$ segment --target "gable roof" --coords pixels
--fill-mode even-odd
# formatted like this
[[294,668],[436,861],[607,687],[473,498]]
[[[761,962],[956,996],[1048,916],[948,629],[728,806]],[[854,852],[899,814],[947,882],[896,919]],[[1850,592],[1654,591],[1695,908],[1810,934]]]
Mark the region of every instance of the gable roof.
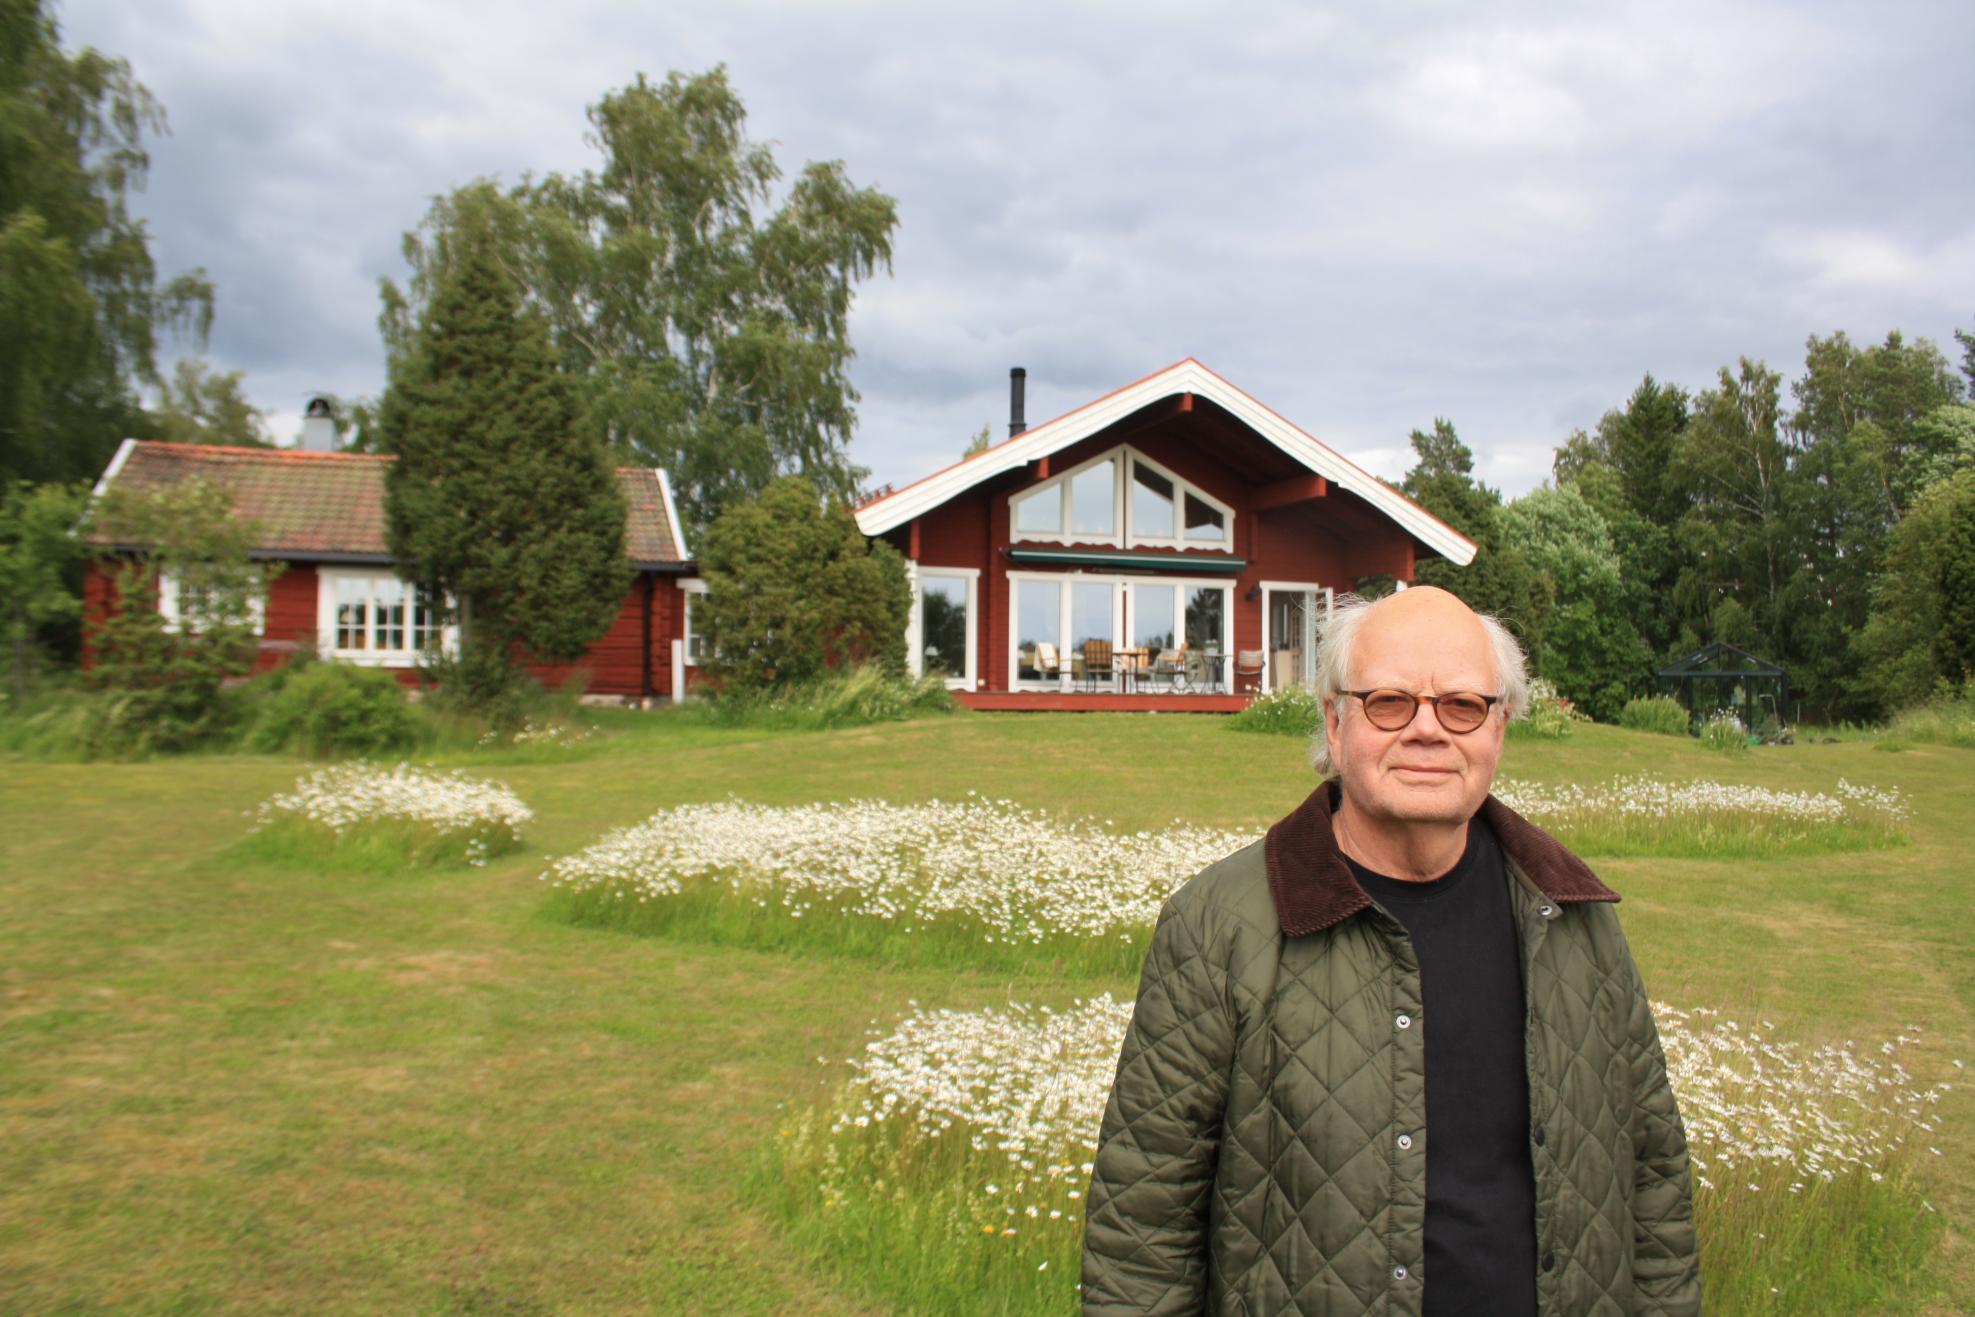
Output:
[[860,528],[867,535],[881,534],[926,513],[985,480],[1057,452],[1166,397],[1191,393],[1214,402],[1275,448],[1338,487],[1359,496],[1437,554],[1460,566],[1474,558],[1475,544],[1387,484],[1374,477],[1191,357],[1004,441],[905,487],[866,502],[855,514]]
[[[257,522],[266,532],[253,548],[256,557],[391,562],[384,508],[384,475],[394,456],[169,443],[126,439],[94,489],[99,497],[113,486],[141,491],[168,487],[194,479],[205,479],[228,492],[236,515]],[[626,556],[640,568],[659,569],[689,562],[666,472],[657,468],[618,468],[614,474],[628,506]],[[90,532],[89,542],[115,547],[142,548],[117,541],[113,530]]]

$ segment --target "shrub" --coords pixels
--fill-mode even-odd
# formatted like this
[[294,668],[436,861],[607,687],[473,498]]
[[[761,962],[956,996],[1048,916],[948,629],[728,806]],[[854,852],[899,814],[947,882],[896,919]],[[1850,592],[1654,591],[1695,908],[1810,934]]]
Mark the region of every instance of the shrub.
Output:
[[1314,691],[1298,686],[1287,686],[1261,696],[1226,721],[1229,730],[1274,734],[1307,738],[1315,735],[1321,729],[1323,717],[1322,703]]
[[875,666],[865,665],[846,673],[831,672],[811,680],[768,689],[729,687],[697,703],[704,717],[725,726],[755,726],[799,730],[817,730],[858,726],[952,712],[958,707],[940,676],[930,674],[916,681],[887,675]]
[[1738,717],[1731,712],[1720,712],[1708,719],[1701,727],[1700,736],[1702,743],[1712,749],[1731,753],[1746,752],[1749,747],[1747,731]]
[[1635,697],[1626,703],[1620,713],[1619,724],[1629,729],[1667,735],[1688,735],[1690,723],[1689,715],[1680,701],[1670,696]]
[[351,755],[388,755],[411,749],[423,740],[423,729],[397,679],[385,671],[333,663],[308,662],[259,680],[267,683],[268,693],[260,699],[244,747],[255,752],[291,751],[318,758]]
[[1569,700],[1562,697],[1550,682],[1539,679],[1531,683],[1529,704],[1524,716],[1509,723],[1507,733],[1511,739],[1560,739],[1568,735],[1574,722],[1589,721],[1586,716],[1576,711]]

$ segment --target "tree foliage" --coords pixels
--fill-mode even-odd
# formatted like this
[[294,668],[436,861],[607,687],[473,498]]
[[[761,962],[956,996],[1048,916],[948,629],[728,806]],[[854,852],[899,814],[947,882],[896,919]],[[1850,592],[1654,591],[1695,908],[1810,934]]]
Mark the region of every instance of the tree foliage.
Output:
[[456,230],[453,256],[405,350],[396,358],[378,422],[397,458],[387,474],[386,505],[390,549],[429,599],[454,599],[462,624],[468,698],[499,696],[517,659],[573,661],[615,620],[632,573],[625,555],[626,507],[605,453],[579,426],[575,390],[557,365],[543,318],[523,306],[522,289],[500,264],[498,243],[485,227],[469,223]]
[[[94,526],[111,543],[143,547],[137,554],[105,551],[100,559],[113,584],[111,607],[91,620],[92,684],[114,696],[101,705],[91,739],[101,748],[172,751],[191,748],[227,730],[231,711],[221,694],[224,683],[251,670],[258,652],[256,611],[277,568],[250,559],[249,551],[261,532],[252,522],[235,518],[227,492],[203,480],[138,493],[112,488],[93,510]],[[173,591],[177,623],[169,620],[159,606],[161,588]]]
[[152,411],[151,433],[155,438],[170,442],[244,446],[270,446],[264,414],[247,400],[242,389],[243,371],[214,372],[202,359],[187,358],[177,361],[172,376],[161,384],[159,401]]
[[177,327],[202,340],[210,326],[213,290],[200,270],[160,283],[144,226],[129,210],[129,194],[141,186],[148,167],[144,136],[165,130],[163,111],[122,60],[87,49],[71,55],[60,48],[58,28],[40,0],[0,0],[0,273],[0,479],[69,480],[96,473],[139,418],[138,389],[157,380],[156,357],[160,334]]
[[1975,676],[1975,468],[1968,467],[1923,489],[1911,511],[1890,534],[1883,573],[1874,583],[1875,612],[1862,632],[1860,649],[1866,661],[1867,681],[1888,707],[1900,707],[1926,700],[1942,682],[1957,687]]
[[1505,541],[1501,530],[1501,494],[1473,477],[1473,455],[1449,420],[1436,418],[1432,434],[1414,430],[1410,437],[1416,460],[1400,486],[1407,495],[1476,544],[1476,557],[1465,568],[1437,558],[1420,563],[1415,575],[1418,582],[1447,588],[1480,612],[1497,616],[1527,643],[1546,625],[1552,601],[1550,588],[1519,547]]
[[0,491],[0,634],[8,654],[11,688],[16,699],[24,698],[29,677],[46,652],[49,634],[56,629],[70,630],[81,618],[81,602],[75,577],[83,552],[74,532],[86,505],[87,490],[79,485],[32,485],[20,481]]
[[826,506],[813,485],[799,475],[775,481],[758,498],[728,508],[702,536],[701,568],[708,587],[700,622],[708,648],[707,670],[727,688],[743,692],[809,682],[829,670],[874,663],[890,676],[905,672],[904,635],[911,603],[903,558],[883,540],[867,542],[850,513],[834,501]]
[[1605,520],[1574,484],[1539,488],[1505,505],[1501,515],[1502,543],[1520,552],[1546,582],[1554,602],[1528,649],[1535,671],[1584,712],[1601,721],[1614,721],[1628,699],[1646,686],[1651,672],[1651,653],[1631,619],[1623,576],[1624,565]]
[[548,321],[559,358],[578,384],[583,428],[618,456],[669,469],[684,522],[695,535],[727,506],[761,492],[779,474],[801,474],[828,497],[849,501],[865,474],[846,455],[855,416],[848,323],[855,285],[890,264],[897,209],[890,196],[852,184],[841,162],[808,163],[775,204],[780,170],[768,146],[747,139],[745,110],[722,68],[695,76],[673,73],[656,85],[642,76],[590,107],[591,143],[603,156],[598,170],[526,181],[505,191],[484,180],[440,200],[403,246],[413,274],[404,288],[385,283],[382,327],[392,356],[408,350],[411,325],[451,261],[463,215],[491,216],[502,264]]

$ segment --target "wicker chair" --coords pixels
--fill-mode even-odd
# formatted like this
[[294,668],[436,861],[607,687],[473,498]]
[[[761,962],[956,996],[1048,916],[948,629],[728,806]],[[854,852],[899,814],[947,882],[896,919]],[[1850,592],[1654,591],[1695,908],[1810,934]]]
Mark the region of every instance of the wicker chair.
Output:
[[1111,679],[1114,675],[1113,647],[1110,641],[1092,639],[1084,642],[1082,649],[1084,664],[1084,676],[1087,690],[1095,691],[1099,679]]
[[1236,655],[1231,686],[1236,693],[1240,692],[1245,680],[1251,689],[1259,690],[1264,664],[1264,651],[1257,649],[1238,651]]
[[1150,674],[1156,682],[1163,681],[1168,692],[1173,691],[1176,680],[1183,676],[1181,652],[1178,648],[1164,648],[1158,652],[1149,669]]

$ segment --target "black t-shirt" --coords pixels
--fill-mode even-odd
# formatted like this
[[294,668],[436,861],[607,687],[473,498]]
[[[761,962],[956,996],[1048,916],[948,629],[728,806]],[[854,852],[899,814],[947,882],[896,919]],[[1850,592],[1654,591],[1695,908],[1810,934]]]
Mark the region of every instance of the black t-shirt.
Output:
[[1426,1073],[1426,1207],[1423,1310],[1427,1317],[1535,1314],[1537,1305],[1533,1170],[1529,1146],[1529,1096],[1525,1057],[1525,1012],[1519,953],[1504,861],[1493,831],[1478,818],[1470,823],[1466,850],[1453,870],[1432,882],[1406,882],[1384,877],[1351,862],[1352,872],[1371,897],[1406,927],[1420,966]]

